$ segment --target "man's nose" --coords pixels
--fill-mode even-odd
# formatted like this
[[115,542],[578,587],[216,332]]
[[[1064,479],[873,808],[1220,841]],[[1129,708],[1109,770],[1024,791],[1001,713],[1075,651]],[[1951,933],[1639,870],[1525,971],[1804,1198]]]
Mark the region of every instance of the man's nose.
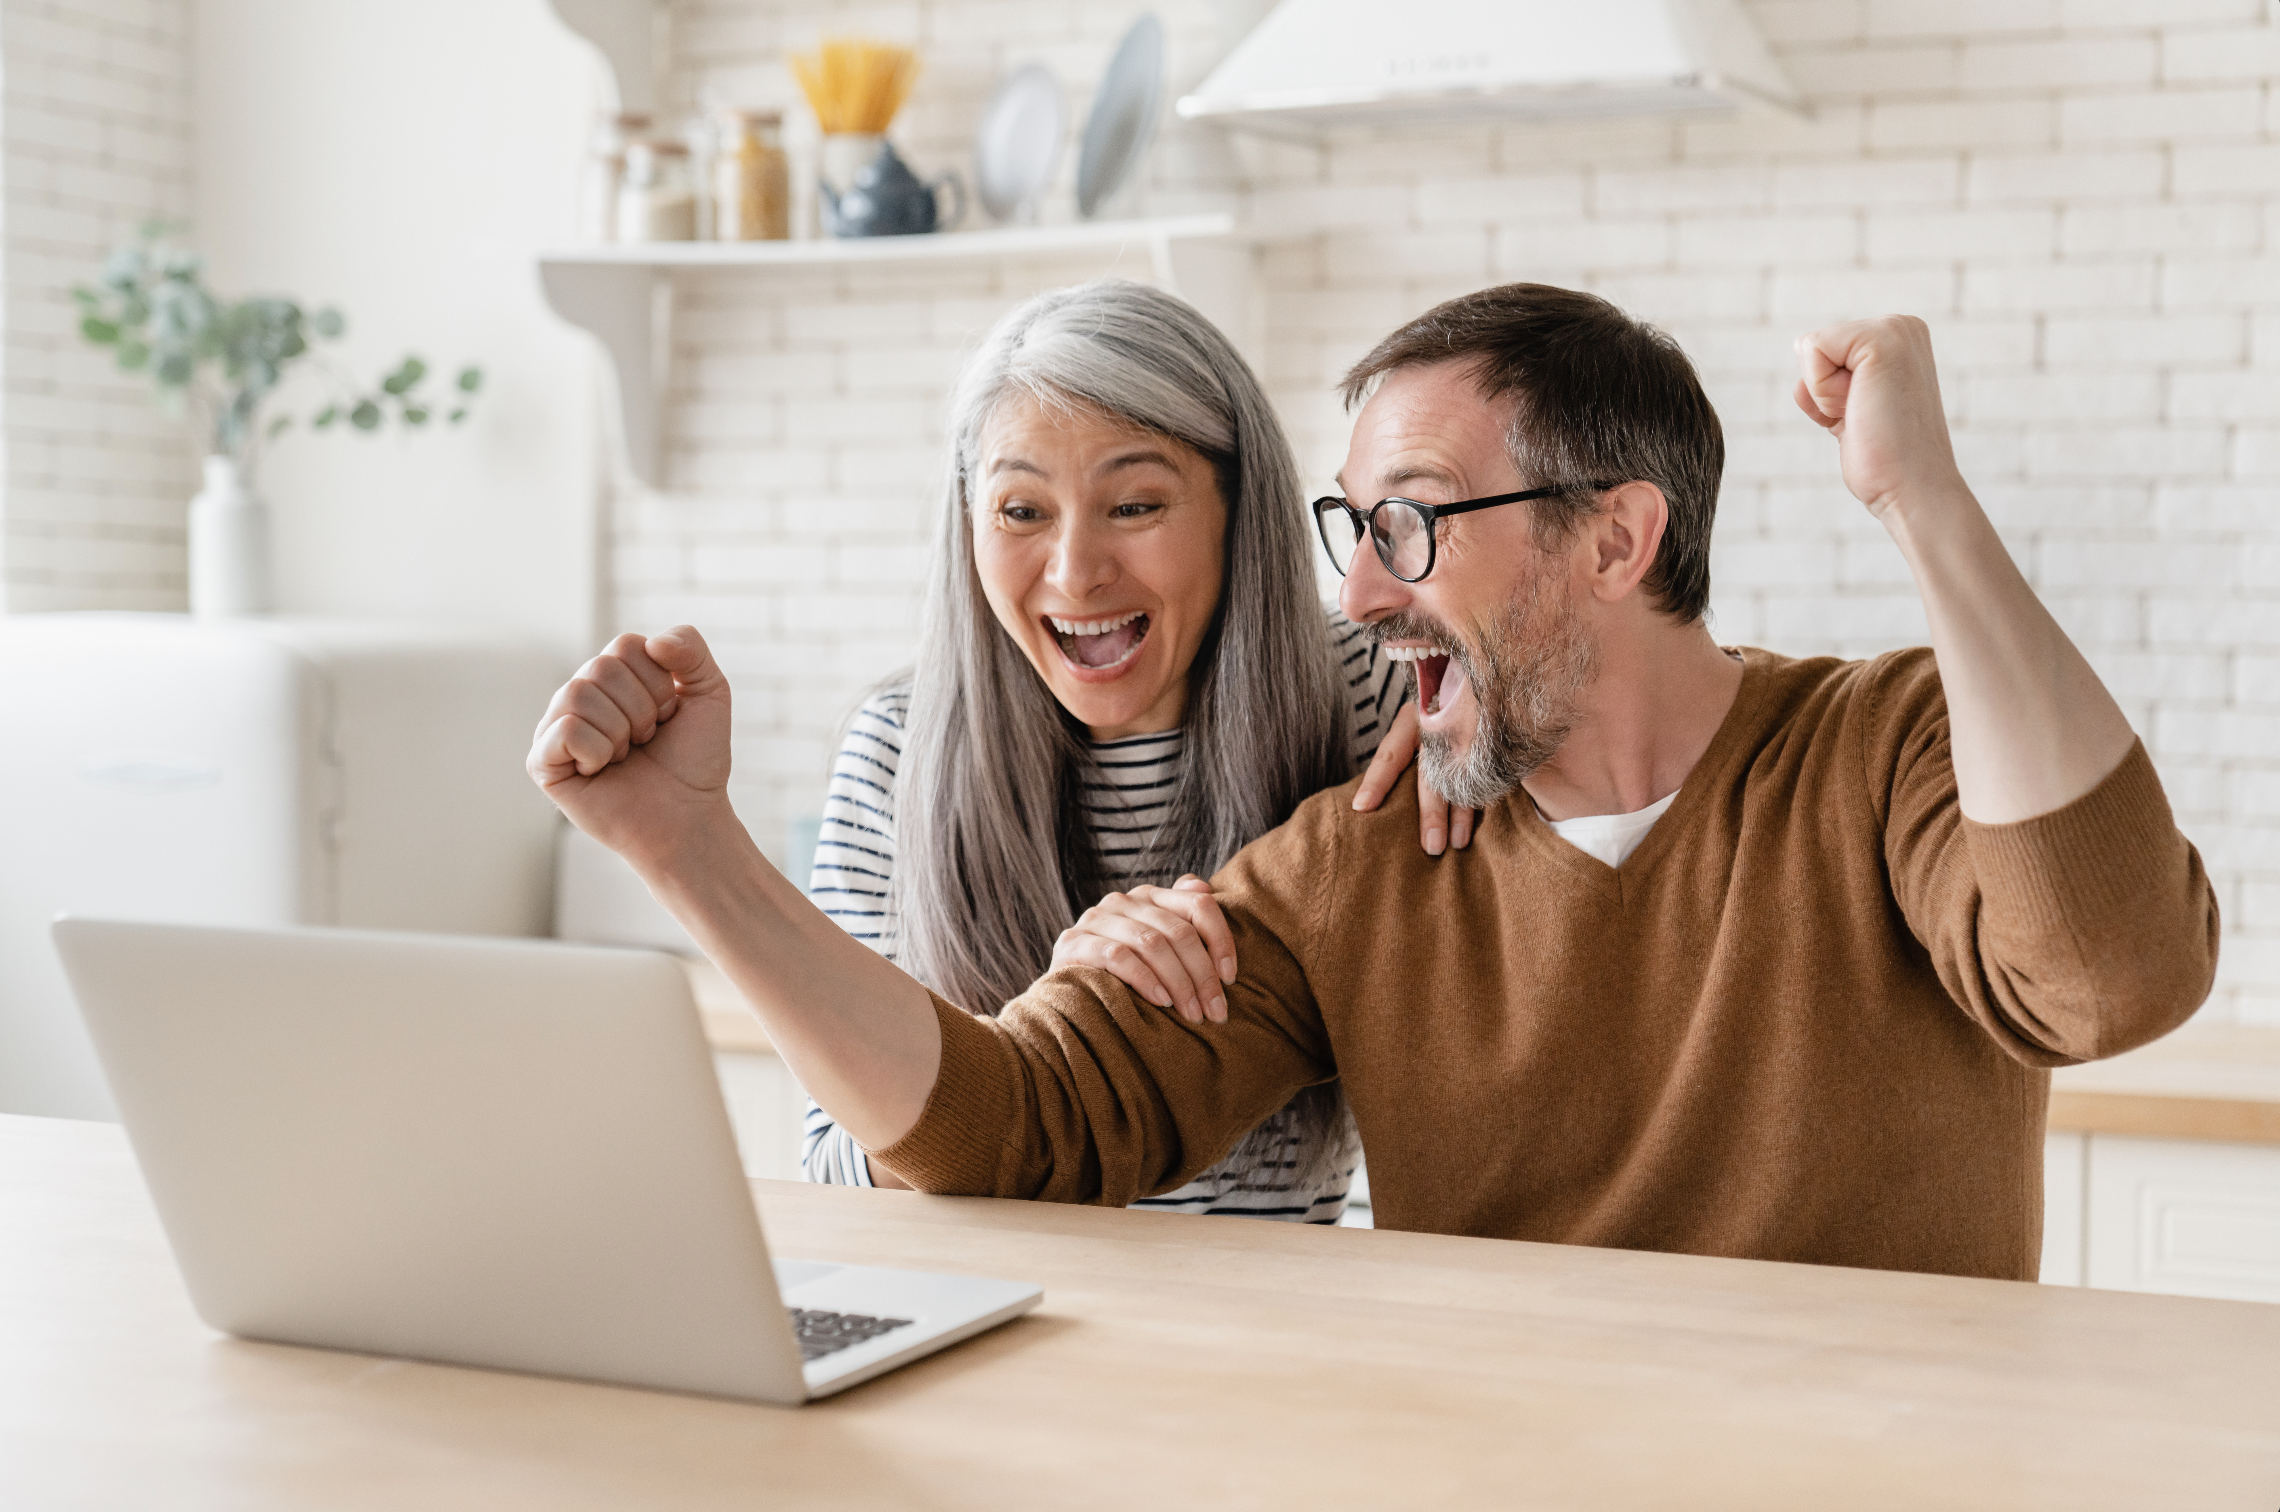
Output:
[[1394,577],[1378,558],[1372,541],[1365,537],[1353,554],[1339,593],[1339,609],[1351,621],[1361,624],[1372,623],[1408,606],[1413,598],[1412,586]]

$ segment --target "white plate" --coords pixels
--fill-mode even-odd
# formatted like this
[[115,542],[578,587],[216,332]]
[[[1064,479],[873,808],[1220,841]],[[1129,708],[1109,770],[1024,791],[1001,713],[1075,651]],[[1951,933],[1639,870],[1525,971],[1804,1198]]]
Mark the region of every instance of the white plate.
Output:
[[1121,189],[1137,167],[1153,136],[1162,104],[1164,65],[1163,29],[1154,14],[1142,14],[1125,35],[1110,62],[1095,97],[1081,147],[1077,185],[1078,207],[1081,215],[1089,219]]
[[1054,176],[1064,142],[1066,119],[1063,91],[1053,73],[1042,63],[1030,63],[1008,74],[997,87],[983,113],[974,141],[976,185],[981,205],[997,220],[1035,221],[1039,198]]

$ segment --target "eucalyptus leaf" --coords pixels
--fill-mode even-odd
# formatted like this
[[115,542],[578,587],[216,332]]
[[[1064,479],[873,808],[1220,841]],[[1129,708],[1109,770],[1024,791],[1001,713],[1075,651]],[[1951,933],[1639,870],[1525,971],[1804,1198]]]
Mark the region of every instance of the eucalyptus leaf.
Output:
[[455,408],[449,412],[448,418],[449,424],[456,425],[462,423],[468,416],[469,412],[465,407]]
[[317,312],[311,323],[317,335],[327,339],[337,339],[345,333],[345,316],[336,308],[328,307]]
[[141,342],[121,342],[117,351],[116,363],[120,369],[129,371],[138,370],[146,366],[151,356],[151,349]]
[[406,405],[402,411],[403,422],[408,426],[416,427],[423,426],[431,416],[427,409],[414,405]]
[[267,428],[266,435],[268,439],[274,439],[290,427],[293,419],[288,415],[281,415],[274,419]]
[[474,394],[481,389],[484,377],[482,370],[474,365],[461,368],[456,381],[458,389],[463,393]]
[[378,428],[383,418],[383,414],[378,404],[368,398],[358,402],[349,415],[349,420],[357,429],[369,432]]
[[116,324],[93,316],[82,318],[80,329],[84,338],[93,343],[103,345],[115,343],[119,338],[120,333]]
[[311,423],[313,429],[322,430],[330,427],[339,418],[339,409],[337,405],[327,405],[314,416]]

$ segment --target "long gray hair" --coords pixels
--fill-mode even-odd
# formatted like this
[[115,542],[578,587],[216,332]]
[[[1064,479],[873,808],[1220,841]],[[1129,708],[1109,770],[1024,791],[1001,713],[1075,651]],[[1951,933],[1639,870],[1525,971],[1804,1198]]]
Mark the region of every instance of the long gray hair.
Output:
[[[1183,757],[1174,793],[1138,869],[1149,881],[1214,872],[1242,846],[1282,822],[1302,799],[1352,773],[1343,695],[1310,572],[1311,531],[1286,438],[1254,375],[1223,334],[1184,301],[1140,283],[1106,279],[1036,297],[999,321],[963,373],[953,399],[947,489],[938,525],[897,795],[896,855],[890,901],[907,970],[952,1001],[991,1013],[1046,971],[1056,937],[1095,901],[1085,888],[1103,874],[1077,794],[1091,758],[1081,731],[990,611],[974,561],[972,524],[982,432],[1000,402],[1017,392],[1074,413],[1095,413],[1183,441],[1213,462],[1227,509],[1222,599],[1189,674]],[[1301,1122],[1327,1128],[1338,1112],[1334,1087],[1302,1097]]]

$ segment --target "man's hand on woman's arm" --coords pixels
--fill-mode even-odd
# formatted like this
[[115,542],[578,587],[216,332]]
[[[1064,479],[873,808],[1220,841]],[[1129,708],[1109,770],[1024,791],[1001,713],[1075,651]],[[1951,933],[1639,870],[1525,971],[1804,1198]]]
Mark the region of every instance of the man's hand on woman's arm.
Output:
[[729,686],[698,632],[683,625],[656,637],[622,634],[559,690],[538,727],[526,766],[533,779],[580,828],[623,856],[763,1019],[772,1043],[803,1087],[867,1149],[886,1148],[915,1126],[939,1072],[942,1038],[926,989],[839,928],[767,863],[728,803],[730,708]]
[[2059,809],[2086,795],[2121,763],[2135,736],[2115,701],[2020,573],[1957,467],[1942,405],[1927,326],[1913,317],[1888,317],[1818,330],[1797,342],[1801,373],[1794,396],[1801,411],[1836,437],[1844,482],[1891,534],[1910,567],[1926,612],[1948,710],[1953,764],[1960,806],[1967,817],[1986,824],[2017,822]]

